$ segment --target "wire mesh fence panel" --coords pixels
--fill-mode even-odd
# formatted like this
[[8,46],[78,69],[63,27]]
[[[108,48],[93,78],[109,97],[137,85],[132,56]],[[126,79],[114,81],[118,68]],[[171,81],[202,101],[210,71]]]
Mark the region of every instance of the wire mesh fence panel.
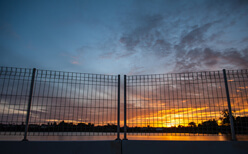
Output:
[[[224,75],[222,71],[212,71],[210,72],[176,73],[172,74],[136,75],[126,77],[126,114],[127,134],[142,135],[222,135],[231,133],[227,99]],[[118,112],[118,87],[119,77],[112,75],[104,75],[55,71],[41,70],[37,70],[35,76],[30,115],[29,120],[28,135],[48,136],[59,135],[67,136],[78,135],[84,136],[99,135],[116,135],[118,122],[117,116]],[[30,88],[32,77],[32,69],[1,67],[0,74],[0,135],[23,135],[25,128]],[[226,72],[232,111],[232,117],[236,134],[248,134],[248,70],[230,70]]]
[[53,71],[41,70],[37,70],[35,81],[33,98],[30,115],[28,135],[42,135],[46,136],[53,135],[95,135],[114,135],[117,130],[117,103],[118,81],[118,76],[110,75],[89,74]]
[[[230,70],[226,72],[227,76],[228,84],[229,88],[230,98],[232,109],[232,113],[234,124],[235,133],[238,134],[247,135],[248,133],[248,70]],[[230,125],[230,118],[226,118],[230,115],[226,109],[223,113],[224,117],[223,122],[226,125]]]
[[228,134],[231,132],[230,125],[226,123],[226,110],[228,110],[224,79],[222,71],[212,71],[210,72],[180,73],[174,74],[139,75],[127,76],[126,84],[127,92],[127,133],[137,135],[149,135],[153,134],[162,135],[219,135]]
[[0,134],[3,135],[23,135],[23,134],[25,127],[26,115],[27,111],[27,107],[29,95],[29,91],[30,83],[32,76],[32,69],[17,68],[7,67],[1,67],[0,70]]

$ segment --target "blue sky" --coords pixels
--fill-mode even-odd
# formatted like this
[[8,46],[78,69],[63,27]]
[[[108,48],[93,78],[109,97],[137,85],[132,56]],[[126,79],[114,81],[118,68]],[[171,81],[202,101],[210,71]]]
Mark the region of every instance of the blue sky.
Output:
[[147,74],[177,72],[200,71],[218,70],[223,68],[230,69],[241,69],[248,68],[248,0],[190,0],[186,1],[160,0],[127,0],[123,1],[115,0],[73,0],[75,1],[51,0],[47,1],[27,0],[18,1],[8,0],[2,0],[0,3],[0,65],[4,66],[33,68],[90,73],[109,74]]

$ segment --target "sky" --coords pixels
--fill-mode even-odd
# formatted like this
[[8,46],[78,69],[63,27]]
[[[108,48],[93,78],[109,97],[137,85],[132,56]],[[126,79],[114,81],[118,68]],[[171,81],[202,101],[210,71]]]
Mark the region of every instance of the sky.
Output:
[[248,69],[248,0],[242,0],[152,0],[62,0],[24,0],[20,1],[8,0],[1,0],[0,5],[0,66],[32,68],[75,72],[105,74],[125,74],[130,75],[166,73],[177,72],[206,71],[226,69]]

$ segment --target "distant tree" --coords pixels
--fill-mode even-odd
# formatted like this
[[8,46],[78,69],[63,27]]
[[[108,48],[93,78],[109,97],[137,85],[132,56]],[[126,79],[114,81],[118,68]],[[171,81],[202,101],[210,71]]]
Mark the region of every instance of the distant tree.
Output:
[[194,122],[190,122],[188,125],[191,127],[196,127],[196,123]]
[[64,119],[63,121],[62,121],[58,124],[59,126],[64,125],[65,125]]
[[182,128],[183,126],[182,125],[178,125],[178,128]]
[[[228,109],[223,109],[225,110],[221,111],[221,115],[224,116],[220,118],[222,121],[222,125],[230,125],[230,120],[229,113]],[[235,120],[234,116],[232,116],[233,120]],[[233,113],[235,111],[232,111],[232,115]]]
[[236,127],[244,129],[247,129],[248,131],[248,117],[239,117],[241,116],[237,117],[235,120],[235,123],[233,123],[237,126]]
[[202,126],[205,127],[218,127],[218,124],[216,120],[215,119],[211,120],[210,118],[210,120],[202,122]]
[[94,124],[88,123],[89,128],[90,127],[94,127]]

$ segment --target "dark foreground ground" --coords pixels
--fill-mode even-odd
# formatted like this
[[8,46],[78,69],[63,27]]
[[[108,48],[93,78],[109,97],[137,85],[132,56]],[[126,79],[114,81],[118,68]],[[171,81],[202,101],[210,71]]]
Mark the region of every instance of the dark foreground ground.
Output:
[[222,153],[227,154],[248,154],[248,141],[151,141],[129,140],[123,140],[121,141],[24,141],[0,141],[0,145],[1,153],[6,154],[18,153],[19,154],[31,154],[35,153],[40,154],[53,154],[57,153],[62,154],[75,154],[79,153],[92,154],[166,154],[171,154],[169,153],[178,154],[191,154],[195,153],[208,154],[218,154]]

